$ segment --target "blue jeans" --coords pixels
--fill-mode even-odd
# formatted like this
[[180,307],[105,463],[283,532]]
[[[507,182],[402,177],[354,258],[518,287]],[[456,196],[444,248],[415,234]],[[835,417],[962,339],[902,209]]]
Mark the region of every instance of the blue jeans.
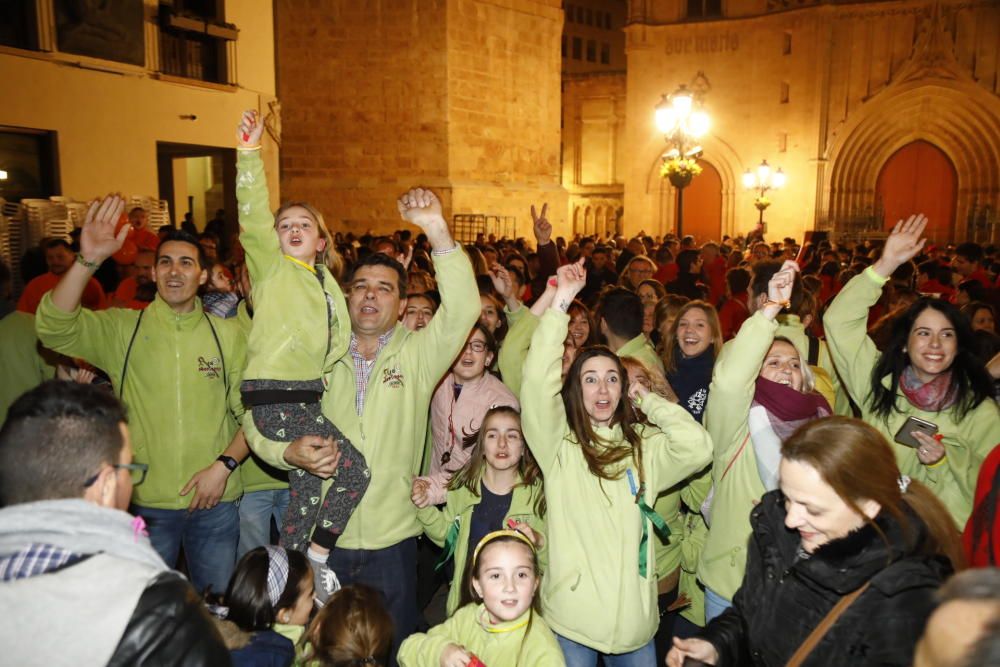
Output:
[[328,560],[328,565],[336,573],[341,585],[364,584],[381,592],[388,611],[394,623],[394,636],[389,663],[390,667],[397,666],[396,655],[403,640],[416,631],[419,615],[416,600],[416,575],[417,553],[416,538],[409,538],[393,546],[377,550],[356,550],[337,547],[333,549]]
[[197,592],[202,593],[210,586],[213,593],[224,594],[234,570],[239,533],[238,502],[221,502],[213,508],[193,511],[181,510],[168,510],[136,506],[130,508],[131,513],[142,516],[146,523],[153,547],[169,567],[176,567],[180,547],[183,545],[191,581]]
[[567,667],[596,667],[599,654],[602,658],[605,667],[656,667],[656,654],[654,641],[650,640],[646,645],[629,653],[619,654],[602,654],[593,649],[556,634],[559,645],[562,649]]
[[732,606],[732,602],[728,600],[706,587],[705,590],[705,607],[706,625],[713,619],[721,615],[724,611]]
[[279,533],[282,527],[282,522],[289,503],[289,488],[264,490],[245,493],[239,503],[239,544],[237,552],[237,559],[241,558],[252,549],[271,544],[271,520],[274,520]]

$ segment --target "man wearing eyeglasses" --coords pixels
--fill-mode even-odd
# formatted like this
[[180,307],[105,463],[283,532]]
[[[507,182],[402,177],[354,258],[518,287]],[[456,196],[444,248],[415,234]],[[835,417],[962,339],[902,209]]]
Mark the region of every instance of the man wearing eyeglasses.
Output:
[[228,653],[193,589],[181,575],[170,570],[154,550],[137,520],[125,512],[133,487],[144,481],[147,465],[134,463],[124,408],[111,394],[95,386],[50,380],[20,397],[11,407],[0,435],[0,608],[12,610],[0,627],[4,665],[102,664],[153,664],[230,665]]

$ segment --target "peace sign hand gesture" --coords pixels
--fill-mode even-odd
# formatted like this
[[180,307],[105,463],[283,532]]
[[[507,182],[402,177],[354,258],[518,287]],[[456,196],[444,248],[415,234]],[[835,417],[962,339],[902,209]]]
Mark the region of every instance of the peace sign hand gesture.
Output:
[[551,240],[552,228],[546,217],[547,207],[547,203],[543,203],[540,214],[536,214],[536,208],[532,204],[530,210],[533,222],[533,230],[537,244],[539,246],[548,244]]

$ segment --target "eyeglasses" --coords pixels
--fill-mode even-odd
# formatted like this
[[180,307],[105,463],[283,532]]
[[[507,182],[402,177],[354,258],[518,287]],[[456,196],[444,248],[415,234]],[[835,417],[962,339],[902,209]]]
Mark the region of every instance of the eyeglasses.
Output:
[[463,349],[470,349],[472,352],[479,353],[486,351],[487,347],[485,342],[476,340],[467,343]]
[[[111,464],[111,467],[116,470],[128,470],[130,479],[133,486],[139,486],[145,479],[149,468],[148,464],[142,463],[131,463],[129,464]],[[85,481],[83,487],[91,487],[98,479],[100,473],[96,473]]]

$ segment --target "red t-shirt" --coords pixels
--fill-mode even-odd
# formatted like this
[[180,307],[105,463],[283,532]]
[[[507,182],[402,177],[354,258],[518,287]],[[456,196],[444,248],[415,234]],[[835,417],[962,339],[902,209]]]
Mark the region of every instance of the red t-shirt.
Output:
[[[27,284],[17,304],[17,310],[31,314],[35,313],[44,294],[54,289],[62,277],[49,272],[35,278]],[[105,294],[98,281],[91,276],[84,290],[81,301],[83,306],[92,310],[99,310],[105,308]]]
[[704,264],[703,269],[703,273],[707,279],[709,290],[709,302],[714,305],[725,295],[726,289],[726,284],[725,279],[727,268],[727,263],[725,258],[718,256],[713,262]]
[[746,302],[748,297],[747,293],[743,292],[728,299],[724,302],[718,312],[722,336],[725,341],[731,340],[736,334],[744,322],[750,315]]
[[[984,460],[979,472],[974,498],[972,514],[969,519],[963,533],[963,542],[965,553],[971,567],[996,567],[1000,562],[1000,510],[994,507],[994,517],[991,525],[985,526],[986,535],[981,537],[978,547],[973,551],[973,541],[974,536],[973,525],[977,515],[987,511],[985,503],[993,484],[997,483],[997,472],[1000,465],[1000,446],[998,444]],[[999,562],[989,563],[989,545],[992,541],[995,556]]]
[[675,261],[670,263],[658,265],[657,271],[654,273],[653,278],[654,279],[665,285],[670,282],[675,281],[679,271],[679,268]]

